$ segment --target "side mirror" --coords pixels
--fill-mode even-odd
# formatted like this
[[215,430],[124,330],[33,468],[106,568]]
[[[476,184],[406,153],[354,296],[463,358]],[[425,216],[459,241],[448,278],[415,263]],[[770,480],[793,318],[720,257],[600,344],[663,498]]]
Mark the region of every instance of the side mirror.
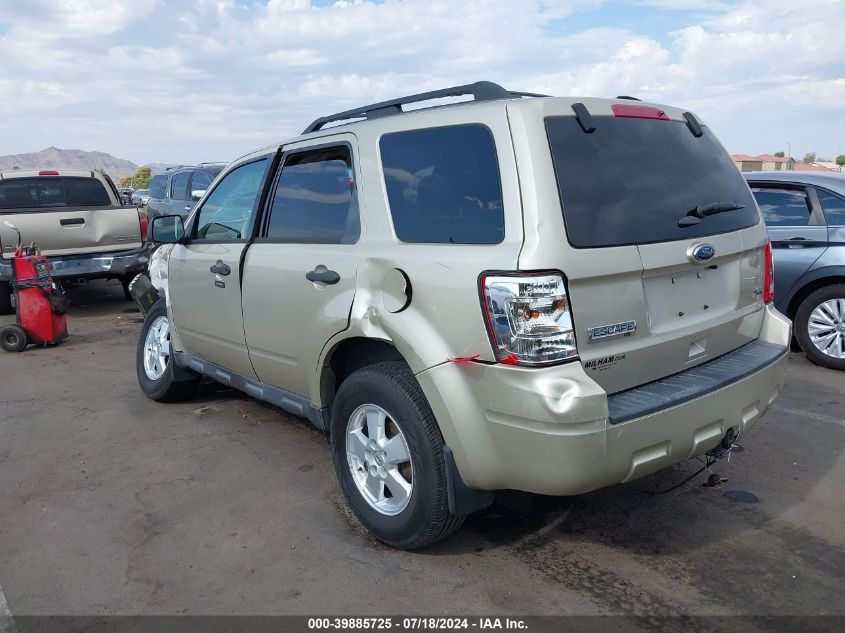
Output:
[[206,193],[206,190],[192,190],[191,194],[192,198],[192,200],[196,202],[197,201]]
[[183,241],[185,237],[185,230],[182,218],[177,215],[162,216],[155,217],[149,225],[148,234],[149,241],[160,243],[178,243]]

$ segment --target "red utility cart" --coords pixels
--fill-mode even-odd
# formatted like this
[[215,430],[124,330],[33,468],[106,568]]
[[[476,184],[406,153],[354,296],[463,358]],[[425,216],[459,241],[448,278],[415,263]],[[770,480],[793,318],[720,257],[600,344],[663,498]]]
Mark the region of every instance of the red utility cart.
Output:
[[62,291],[53,284],[48,258],[41,254],[35,246],[23,247],[19,245],[12,261],[13,278],[12,283],[16,304],[17,323],[0,327],[0,347],[9,352],[20,352],[30,343],[47,345],[57,343],[67,337],[67,311],[68,303]]

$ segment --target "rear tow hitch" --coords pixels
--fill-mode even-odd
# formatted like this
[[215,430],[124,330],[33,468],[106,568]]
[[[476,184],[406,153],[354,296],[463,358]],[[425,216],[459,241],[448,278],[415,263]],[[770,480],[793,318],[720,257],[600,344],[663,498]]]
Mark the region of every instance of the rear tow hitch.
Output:
[[709,474],[707,481],[702,485],[705,487],[718,487],[729,480],[713,472],[711,468],[719,459],[727,458],[728,464],[730,460],[731,452],[736,449],[738,453],[742,450],[740,446],[734,443],[738,436],[737,427],[731,427],[717,446],[706,453],[704,464],[700,469],[679,483],[666,489],[653,491],[645,490],[637,490],[639,492],[653,496],[670,492],[679,488],[693,479],[706,470]]

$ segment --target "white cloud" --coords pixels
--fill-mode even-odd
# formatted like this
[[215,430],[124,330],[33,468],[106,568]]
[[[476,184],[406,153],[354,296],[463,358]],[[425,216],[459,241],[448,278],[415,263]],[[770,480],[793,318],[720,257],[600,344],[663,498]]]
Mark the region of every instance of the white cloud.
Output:
[[[775,0],[717,4],[695,0],[634,0],[605,6],[641,18],[628,24],[601,24],[602,0],[556,2],[549,0],[469,0],[460,3],[443,0],[339,1],[330,6],[315,6],[308,0],[270,0],[266,3],[229,0],[31,0],[26,3],[0,3],[0,22],[9,25],[0,39],[0,58],[4,59],[0,95],[0,153],[31,151],[50,145],[99,149],[138,161],[188,162],[229,158],[300,130],[312,119],[329,112],[413,92],[487,78],[512,88],[549,93],[609,96],[628,94],[691,108],[711,124],[730,150],[752,153],[781,149],[790,140],[795,153],[813,149],[823,155],[845,153],[845,132],[841,123],[845,91],[845,60],[841,55],[839,30],[845,19],[844,0]],[[654,31],[643,15],[671,19],[672,32]]]

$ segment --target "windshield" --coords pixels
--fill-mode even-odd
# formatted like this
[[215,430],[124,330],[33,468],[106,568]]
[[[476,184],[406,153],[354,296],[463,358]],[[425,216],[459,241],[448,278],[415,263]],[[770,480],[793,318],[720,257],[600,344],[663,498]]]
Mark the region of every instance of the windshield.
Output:
[[[574,116],[546,118],[546,126],[569,242],[576,247],[602,247],[670,241],[728,232],[754,225],[759,221],[759,214],[749,188],[726,152],[706,126],[702,137],[695,137],[683,122],[659,120],[607,117],[595,117],[595,132],[584,133]],[[708,216],[692,226],[678,227],[678,221],[694,208],[718,203],[734,203],[742,208]]]

